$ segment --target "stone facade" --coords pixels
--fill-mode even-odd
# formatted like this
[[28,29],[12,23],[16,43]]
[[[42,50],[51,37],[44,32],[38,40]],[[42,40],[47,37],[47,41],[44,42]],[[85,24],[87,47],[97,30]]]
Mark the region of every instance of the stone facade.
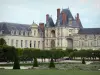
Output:
[[32,25],[17,24],[13,23],[1,22],[0,25],[0,38],[4,38],[6,41],[7,45],[16,47],[17,48],[35,48],[44,49],[48,50],[52,48],[56,48],[58,49],[60,48],[64,50],[67,48],[78,49],[78,50],[83,49],[99,49],[100,47],[100,28],[83,28],[83,27],[80,20],[78,12],[75,18],[74,19],[69,9],[63,9],[60,13],[60,9],[57,9],[57,20],[55,24],[54,23],[52,19],[52,17],[50,17],[48,13],[46,16],[46,22],[45,26],[44,23],[41,23],[38,25],[33,22]]

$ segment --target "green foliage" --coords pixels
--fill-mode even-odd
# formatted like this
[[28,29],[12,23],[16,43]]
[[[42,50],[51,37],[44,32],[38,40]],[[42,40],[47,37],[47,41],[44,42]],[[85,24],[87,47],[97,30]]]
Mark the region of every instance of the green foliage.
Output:
[[17,57],[16,59],[15,57],[14,62],[13,69],[20,69],[20,65]]
[[84,57],[82,60],[82,64],[86,64]]
[[2,38],[0,38],[0,45],[6,45],[6,41]]
[[38,67],[38,65],[37,58],[34,58],[33,67]]
[[55,68],[55,65],[52,57],[49,65],[49,68]]
[[12,48],[14,56],[14,62],[13,69],[20,69],[20,66],[18,56],[17,51],[13,46]]

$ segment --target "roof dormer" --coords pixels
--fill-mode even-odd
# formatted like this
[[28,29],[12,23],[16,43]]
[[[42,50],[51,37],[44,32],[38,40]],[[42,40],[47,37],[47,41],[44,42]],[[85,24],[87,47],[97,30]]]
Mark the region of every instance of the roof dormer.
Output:
[[11,30],[11,35],[14,35],[15,31],[13,30]]

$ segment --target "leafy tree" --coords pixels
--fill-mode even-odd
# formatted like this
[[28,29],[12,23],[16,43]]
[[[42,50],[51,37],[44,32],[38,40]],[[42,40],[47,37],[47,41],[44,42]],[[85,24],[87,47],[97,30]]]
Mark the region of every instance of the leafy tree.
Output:
[[13,69],[20,69],[19,59],[18,58],[17,51],[13,46],[12,48],[14,56],[14,62]]
[[2,38],[0,38],[0,45],[6,45],[6,41]]
[[84,57],[82,60],[82,64],[86,64]]
[[38,67],[38,65],[37,58],[34,58],[33,67]]
[[52,57],[49,65],[49,68],[55,68],[55,65]]

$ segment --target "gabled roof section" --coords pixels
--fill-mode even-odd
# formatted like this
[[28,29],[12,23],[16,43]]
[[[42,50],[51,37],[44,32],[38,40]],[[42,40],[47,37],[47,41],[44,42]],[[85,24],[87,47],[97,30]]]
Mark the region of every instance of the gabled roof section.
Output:
[[67,18],[72,18],[73,21],[74,19],[72,15],[72,13],[71,13],[69,8],[65,9],[63,9],[61,13],[63,12],[67,14],[66,15],[69,17]]
[[46,23],[46,27],[55,27],[55,25],[53,21],[52,16],[51,18],[49,15],[48,20]]
[[[81,23],[80,18],[78,22],[75,18],[74,20],[74,16],[73,18],[72,14],[69,8],[65,9],[61,9],[63,10],[60,12],[59,18],[58,16],[56,23],[56,25],[57,27],[59,23],[61,27],[62,26],[66,26],[71,27],[77,27],[75,28],[79,27],[77,28],[83,28],[82,24]],[[63,18],[62,13],[67,14],[65,15],[66,19],[64,23],[63,25],[63,20],[62,16]],[[72,22],[71,26],[70,23],[70,22]]]
[[84,29],[80,29],[78,33],[79,34],[100,34],[100,28],[82,28]]
[[62,13],[63,11],[66,15],[67,21],[66,19],[66,24],[70,23],[69,22],[69,18],[71,18],[73,21],[74,19],[68,7],[68,9],[67,9],[62,9],[62,10],[58,19],[59,21],[60,19],[60,23],[62,26]]

